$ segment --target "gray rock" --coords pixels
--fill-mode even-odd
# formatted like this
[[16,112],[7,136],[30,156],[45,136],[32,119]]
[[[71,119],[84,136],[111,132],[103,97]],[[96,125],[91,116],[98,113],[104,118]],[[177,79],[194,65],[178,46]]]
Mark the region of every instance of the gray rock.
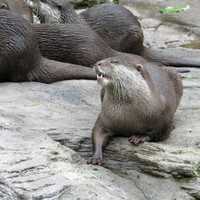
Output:
[[[91,147],[90,136],[92,128],[100,108],[99,92],[100,88],[95,81],[64,81],[48,85],[40,83],[2,83],[0,89],[0,124],[1,130],[0,151],[1,155],[0,164],[0,175],[20,194],[30,195],[34,199],[75,199],[79,197],[81,199],[111,199],[134,199],[148,199],[159,200],[158,191],[163,191],[162,195],[167,197],[181,199],[193,199],[184,191],[185,189],[170,177],[176,173],[183,176],[188,175],[192,175],[192,167],[195,167],[199,160],[198,156],[198,144],[200,140],[197,134],[199,129],[199,115],[193,111],[199,99],[198,87],[200,70],[194,69],[190,74],[186,74],[184,79],[185,91],[185,95],[178,112],[181,112],[181,117],[177,112],[176,121],[177,121],[176,128],[169,139],[163,143],[173,145],[171,148],[162,144],[146,144],[138,148],[133,146],[128,143],[127,138],[115,138],[106,149],[105,154],[105,166],[118,175],[113,174],[112,172],[101,167],[93,167],[84,164],[85,162],[78,154],[68,148],[69,147],[76,151],[83,157],[87,159],[91,154]],[[146,168],[145,172],[155,175],[151,169],[153,169],[168,178],[164,182],[162,179],[143,174],[138,172]],[[180,166],[183,161],[190,162],[189,168],[184,169],[180,172]],[[182,152],[186,149],[189,156],[181,157],[181,152],[176,152],[177,148],[182,148]],[[67,147],[63,147],[49,138],[46,134],[59,142]],[[195,130],[195,127],[197,132],[193,131],[189,135],[185,134],[186,130]],[[162,166],[161,159],[168,159],[165,165]],[[156,152],[152,151],[152,146],[156,149],[165,149]],[[194,154],[189,150],[196,147],[197,151]],[[145,157],[148,164],[141,164]],[[170,188],[164,192],[165,187]],[[191,146],[187,151],[186,146]],[[186,114],[183,110],[187,110]],[[147,153],[147,157],[143,152]],[[137,174],[142,178],[138,178]],[[190,194],[189,190],[185,190]],[[152,184],[155,185],[152,189]],[[195,138],[194,144],[193,137]]]
[[156,176],[157,175],[163,177],[169,176],[169,174],[170,174],[177,178],[196,177],[200,176],[199,175],[200,165],[200,153],[199,149],[195,148],[176,148],[172,146],[167,146],[160,144],[161,145],[157,144],[156,145],[152,144],[149,144],[141,146],[140,147],[136,152],[134,155],[135,155],[138,161],[140,161],[140,168],[146,172],[152,174]]
[[198,177],[197,179],[193,179],[188,182],[189,183],[182,184],[182,186],[181,186],[184,190],[188,191],[188,193],[196,199],[200,199],[200,180]]
[[[71,199],[69,200],[78,199],[84,200],[89,199],[99,200],[107,199],[120,200],[124,199],[131,200],[133,199],[138,200],[142,200],[144,199],[143,195],[135,185],[130,181],[120,177],[101,167],[95,167],[84,164],[85,163],[78,154],[68,148],[64,147],[51,139],[46,135],[35,132],[21,131],[19,132],[15,131],[1,130],[0,152],[1,156],[0,165],[0,173],[19,194],[23,194],[27,196],[27,199]],[[2,191],[1,183],[0,185],[0,191]]]
[[[147,0],[133,0],[135,1],[127,0],[120,0],[120,4],[125,6],[132,12],[137,16],[138,16],[144,29],[145,46],[163,47],[161,48],[171,47],[175,47],[190,43],[192,41],[199,41],[200,27],[199,17],[200,15],[199,11],[200,7],[200,2],[197,0],[179,0],[173,1]],[[190,7],[189,9],[183,12],[172,14],[161,14],[160,9],[165,7],[172,6],[186,6],[189,5]],[[146,23],[150,28],[146,29]]]

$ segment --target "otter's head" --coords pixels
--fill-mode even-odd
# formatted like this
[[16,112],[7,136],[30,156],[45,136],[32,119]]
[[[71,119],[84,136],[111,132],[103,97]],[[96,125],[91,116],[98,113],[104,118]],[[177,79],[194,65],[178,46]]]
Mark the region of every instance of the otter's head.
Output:
[[147,83],[144,78],[145,78],[145,73],[144,67],[140,64],[132,64],[127,62],[123,60],[118,57],[113,57],[97,62],[94,67],[97,75],[97,80],[98,82],[103,88],[108,89],[109,92],[114,96],[121,99],[123,98],[127,99],[130,95],[130,91],[134,91],[136,92],[142,88],[144,84],[146,88]]
[[117,57],[112,57],[98,62],[97,62],[94,67],[95,70],[97,75],[97,80],[99,84],[103,87],[104,87],[117,84],[116,83],[116,82],[120,82],[124,84],[128,83],[132,83],[139,80],[144,79],[144,69],[142,65],[140,64],[133,64],[127,63],[121,59]]

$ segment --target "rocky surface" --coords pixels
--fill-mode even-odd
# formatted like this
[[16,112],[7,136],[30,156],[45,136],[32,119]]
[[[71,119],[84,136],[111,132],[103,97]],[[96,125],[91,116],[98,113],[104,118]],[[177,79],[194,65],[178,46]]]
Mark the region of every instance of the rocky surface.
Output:
[[[77,153],[68,148],[63,146],[49,138],[47,135],[38,133],[34,131],[33,132],[26,130],[14,130],[16,131],[1,130],[0,152],[1,156],[0,169],[0,174],[24,199],[59,199],[63,200],[70,199],[74,200],[77,199],[111,199],[115,200],[127,199],[131,200],[133,196],[135,200],[144,199],[143,195],[139,189],[130,181],[120,177],[103,168],[99,168],[87,165],[80,157]],[[5,192],[13,199],[16,199],[13,194]]]
[[[200,15],[199,11],[200,7],[200,2],[197,0],[175,0],[171,1],[151,0],[120,0],[120,4],[125,5],[129,9],[137,16],[138,16],[144,28],[145,44],[148,46],[155,46],[164,48],[168,46],[173,47],[178,47],[182,45],[188,45],[192,42],[193,45],[189,46],[196,46],[198,42],[198,48],[200,48],[199,42],[200,28],[200,24],[199,19]],[[189,6],[189,9],[183,12],[172,14],[161,14],[159,9],[168,7],[169,6]]]
[[86,165],[85,161],[91,154],[91,144],[90,139],[91,129],[93,125],[100,108],[99,93],[99,88],[95,81],[66,81],[55,83],[50,85],[38,83],[2,83],[0,89],[0,125],[1,129],[0,152],[1,156],[0,165],[0,173],[2,178],[6,180],[15,191],[29,199],[125,199],[134,199],[138,200],[149,199],[158,200],[162,197],[166,199],[192,199],[198,195],[199,183],[195,178],[199,176],[199,159],[200,155],[199,148],[200,137],[198,135],[200,115],[198,113],[200,94],[198,84],[200,74],[198,70],[193,69],[191,73],[184,78],[185,92],[182,103],[176,115],[176,128],[173,132],[168,140],[162,143],[147,143],[139,147],[132,146],[128,143],[127,138],[115,138],[106,149],[105,154],[105,167],[112,171],[107,170],[102,167],[95,167]]
[[[91,155],[91,142],[90,137],[92,128],[100,109],[99,87],[95,81],[65,81],[52,84],[32,83],[0,83],[0,156],[0,200],[18,200],[22,199],[45,200],[110,200],[189,200],[200,199],[200,134],[200,69],[190,69],[191,73],[183,74],[184,94],[179,108],[175,117],[175,128],[167,140],[159,143],[146,143],[138,147],[129,144],[126,138],[114,138],[105,151],[105,162],[104,167],[86,165],[86,161]],[[191,16],[195,19],[199,15],[196,11],[188,13],[188,20],[181,17],[187,13],[173,14],[174,21],[164,19],[160,13],[155,11],[155,6],[159,12],[159,6],[174,2],[180,3],[180,1],[171,1],[135,0],[128,3],[129,8],[138,15],[145,33],[145,44],[150,46],[165,47],[176,47],[198,39],[198,22],[195,27],[188,22]],[[191,9],[198,9],[199,1],[181,1],[193,5]],[[184,26],[179,24],[181,20],[185,22]],[[120,3],[127,5],[127,0]]]

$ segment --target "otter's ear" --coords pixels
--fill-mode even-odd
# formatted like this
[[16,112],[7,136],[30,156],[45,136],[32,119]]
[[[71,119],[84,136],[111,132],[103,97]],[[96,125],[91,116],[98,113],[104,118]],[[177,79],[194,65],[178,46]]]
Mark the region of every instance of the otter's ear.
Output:
[[137,71],[142,72],[143,72],[143,65],[141,64],[137,64],[136,67]]

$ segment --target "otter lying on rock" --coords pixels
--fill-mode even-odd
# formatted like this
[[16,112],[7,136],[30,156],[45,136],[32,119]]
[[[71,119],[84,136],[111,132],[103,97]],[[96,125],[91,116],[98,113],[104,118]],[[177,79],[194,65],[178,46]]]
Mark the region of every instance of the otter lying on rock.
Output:
[[[60,10],[60,20],[57,22],[68,23],[73,23],[88,24],[90,28],[100,35],[109,46],[114,49],[118,51],[137,54],[142,56],[150,60],[160,62],[167,65],[176,66],[181,66],[200,67],[200,51],[196,50],[188,49],[180,48],[182,49],[172,48],[161,49],[155,48],[147,48],[143,46],[143,32],[140,24],[136,16],[135,16],[127,9],[120,5],[112,4],[105,4],[97,5],[84,11],[79,15],[77,15],[72,6],[68,3],[64,3],[63,5],[59,5],[57,8],[56,5],[52,5],[52,9]],[[42,12],[40,9],[39,14]],[[53,12],[49,12],[50,15]]]
[[109,141],[110,137],[115,136],[122,136],[129,137],[129,142],[137,145],[145,141],[157,141],[165,139],[169,134],[172,128],[174,114],[180,101],[182,94],[182,82],[177,72],[171,69],[159,67],[153,63],[148,62],[141,64],[139,61],[137,64],[131,56],[127,55],[124,59],[117,57],[109,58],[98,62],[95,67],[98,82],[102,87],[101,95],[102,107],[101,113],[99,115],[92,131],[92,136],[94,155],[88,162],[88,163],[101,165],[103,161],[103,155],[102,150]]
[[[40,4],[33,2],[33,7],[38,11],[39,17],[45,19],[56,18],[48,22],[56,22],[69,23],[73,24],[65,27],[57,25],[43,27],[39,25],[33,27],[37,33],[42,54],[46,57],[60,61],[90,66],[99,60],[112,56],[118,55],[109,49],[108,45],[109,45],[114,49],[123,52],[136,53],[148,59],[163,63],[167,65],[182,66],[188,66],[199,67],[200,65],[199,51],[195,50],[179,49],[169,48],[171,49],[163,49],[143,48],[143,33],[140,24],[137,19],[132,13],[122,6],[113,4],[102,4],[86,10],[79,16],[77,15],[72,6],[68,3],[59,3],[59,5],[53,4],[50,5],[50,11],[44,6],[46,2],[42,2],[42,7]],[[24,4],[23,0],[2,0],[14,5],[16,7]],[[27,7],[20,6],[19,12],[26,11]],[[7,8],[13,11],[18,11],[11,6]],[[69,36],[73,38],[70,44]],[[98,35],[93,32],[91,29],[98,33]],[[73,25],[74,22],[76,24],[77,28]],[[77,48],[77,46],[81,45],[81,48]],[[57,41],[59,42],[55,45],[53,45]],[[76,33],[79,28],[80,32]],[[58,16],[60,9],[60,17]],[[73,51],[75,47],[77,50]],[[99,34],[102,38],[98,37]],[[66,42],[66,37],[68,37]]]
[[96,79],[96,76],[92,69],[83,66],[64,63],[58,62],[44,58],[41,56],[37,41],[33,30],[29,22],[19,15],[4,9],[0,9],[0,81],[37,81],[47,83],[63,80],[74,79]]
[[108,46],[101,37],[87,26],[80,24],[33,24],[32,27],[35,33],[38,40],[40,50],[43,56],[47,57],[47,58],[70,63],[82,65],[90,67],[94,65],[97,61],[113,56],[118,55],[118,52],[115,51]]

